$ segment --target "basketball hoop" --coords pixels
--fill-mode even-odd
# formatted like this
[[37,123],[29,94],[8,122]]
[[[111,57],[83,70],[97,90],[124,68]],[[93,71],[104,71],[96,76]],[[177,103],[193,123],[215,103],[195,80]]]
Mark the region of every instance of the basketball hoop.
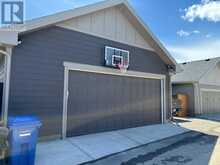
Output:
[[120,69],[121,73],[126,73],[127,71],[127,69],[123,64],[119,64],[116,66]]

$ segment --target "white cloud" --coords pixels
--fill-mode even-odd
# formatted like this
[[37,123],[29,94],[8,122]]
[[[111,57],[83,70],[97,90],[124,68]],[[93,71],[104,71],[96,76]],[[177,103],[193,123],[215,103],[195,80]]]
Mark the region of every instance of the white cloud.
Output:
[[177,31],[177,35],[179,35],[181,37],[186,37],[190,35],[190,33],[186,31],[182,30],[178,30],[180,31]]
[[196,30],[190,31],[191,32],[183,30],[179,30],[178,32],[177,30],[177,35],[179,35],[181,37],[187,37],[191,35],[192,34],[200,34],[200,31]]
[[200,20],[205,20],[205,19],[209,21],[215,22],[219,22],[220,20],[220,2],[219,0],[213,1],[215,0],[202,0],[201,3],[202,4],[195,4],[185,9],[185,13],[182,17],[182,18],[191,22],[192,22],[197,18],[202,19]]
[[200,34],[200,31],[196,30],[195,30],[191,33],[196,34]]
[[220,40],[211,41],[208,41],[192,45],[184,46],[167,46],[167,48],[169,51],[178,62],[182,62],[196,60],[205,59],[215,57],[220,57],[219,46],[220,48]]

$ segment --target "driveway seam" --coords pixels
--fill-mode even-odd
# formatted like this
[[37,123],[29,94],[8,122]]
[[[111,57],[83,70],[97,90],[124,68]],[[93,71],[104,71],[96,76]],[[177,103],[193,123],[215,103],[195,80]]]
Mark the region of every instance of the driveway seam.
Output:
[[141,145],[143,144],[134,139],[128,136],[121,133],[122,132],[117,132],[118,134],[136,143],[139,145]]
[[73,146],[77,148],[85,154],[90,158],[93,160],[97,159],[95,158],[88,153],[79,146],[76,144],[75,144],[68,140],[69,143]]

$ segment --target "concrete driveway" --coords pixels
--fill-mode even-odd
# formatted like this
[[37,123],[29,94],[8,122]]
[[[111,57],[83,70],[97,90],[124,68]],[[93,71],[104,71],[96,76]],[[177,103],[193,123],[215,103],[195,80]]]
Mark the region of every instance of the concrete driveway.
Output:
[[220,133],[220,122],[204,119],[197,118],[191,119],[186,119],[178,118],[179,123],[178,123],[181,127],[192,131],[188,133],[166,139],[152,143],[114,155],[108,157],[94,162],[87,163],[87,165],[113,165],[111,164],[118,165],[220,165],[220,139],[219,141]]
[[210,157],[211,157],[214,146],[215,146],[216,138],[215,136],[209,136],[195,132],[191,132],[186,134],[178,136],[179,137],[174,137],[157,142],[142,146],[138,148],[134,149],[103,159],[93,162],[85,164],[87,165],[208,165]]
[[186,122],[180,123],[180,126],[184,128],[199,132],[206,134],[206,135],[215,136],[217,137],[217,140],[213,149],[213,150],[212,154],[210,158],[209,165],[220,165],[220,121],[217,120],[212,118],[207,118],[207,115],[206,118],[202,119],[200,119],[202,118],[186,119],[191,122]]
[[153,142],[188,132],[188,130],[184,128],[181,128],[173,124],[165,124],[163,125],[156,125],[134,128],[116,131],[77,137],[65,139],[66,140],[58,140],[49,142],[39,143],[37,147],[36,161],[36,165],[49,165],[53,164],[60,165],[74,165],[91,161],[95,160],[117,153],[121,152]]

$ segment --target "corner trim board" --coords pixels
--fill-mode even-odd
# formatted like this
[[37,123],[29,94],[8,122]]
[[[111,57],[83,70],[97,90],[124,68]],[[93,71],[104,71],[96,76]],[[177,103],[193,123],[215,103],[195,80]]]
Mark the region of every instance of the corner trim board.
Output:
[[66,137],[67,123],[67,111],[68,95],[68,89],[69,75],[69,71],[65,66],[64,71],[64,85],[63,100],[63,109],[62,124],[62,138],[64,139]]
[[70,70],[77,71],[95,73],[110,75],[113,75],[131,77],[136,77],[148,79],[153,79],[160,80],[161,82],[161,123],[164,124],[166,112],[166,76],[161,74],[155,74],[142,72],[132,71],[129,70],[125,73],[123,73],[119,70],[105,67],[101,66],[95,66],[86,64],[82,64],[70,62],[65,62],[63,63],[64,69],[64,84],[63,99],[63,103],[62,132],[62,138],[64,139],[66,138],[67,130],[67,121],[68,101],[69,93],[68,89],[69,77],[69,72]]
[[3,90],[2,105],[3,117],[3,121],[5,126],[7,125],[8,113],[9,96],[10,84],[10,80],[11,64],[12,48],[13,47],[7,47],[6,49],[5,56],[6,54],[5,63],[5,74]]

